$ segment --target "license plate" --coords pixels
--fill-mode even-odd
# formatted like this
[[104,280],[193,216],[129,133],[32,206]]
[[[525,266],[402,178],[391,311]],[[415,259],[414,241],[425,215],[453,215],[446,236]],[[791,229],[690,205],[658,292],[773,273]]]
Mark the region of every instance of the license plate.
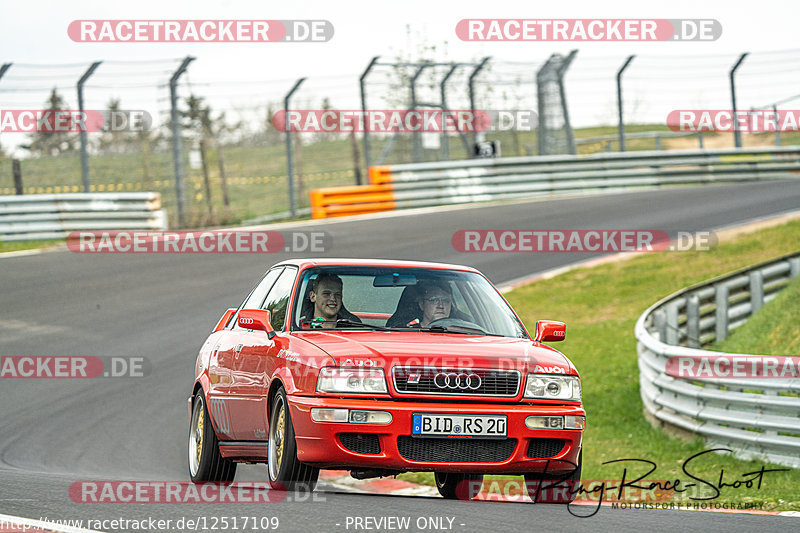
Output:
[[482,438],[493,438],[497,439],[506,438],[507,434],[507,415],[474,415],[413,413],[412,418],[412,437],[419,437]]

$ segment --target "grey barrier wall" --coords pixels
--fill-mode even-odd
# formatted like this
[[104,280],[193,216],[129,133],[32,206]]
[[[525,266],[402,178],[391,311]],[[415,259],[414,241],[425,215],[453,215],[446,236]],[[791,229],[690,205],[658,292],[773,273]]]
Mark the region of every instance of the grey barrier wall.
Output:
[[635,327],[638,350],[641,395],[645,410],[662,425],[695,433],[715,445],[722,445],[743,458],[756,458],[800,468],[800,377],[764,378],[675,378],[675,371],[667,373],[667,362],[670,357],[690,358],[695,361],[717,356],[764,358],[769,356],[754,354],[728,354],[700,349],[716,339],[725,339],[731,329],[739,326],[800,274],[800,253],[795,253],[681,290],[653,305],[639,317]]
[[131,193],[89,193],[45,194],[10,196],[0,196],[0,240],[5,241],[38,240],[63,238],[73,231],[112,230],[162,230],[167,229],[166,211],[161,209],[160,194],[155,192],[133,192]]
[[402,208],[543,196],[616,192],[631,188],[648,188],[673,185],[800,178],[800,146],[745,149],[650,151],[545,156],[504,158],[394,165],[371,168],[371,180],[373,184],[392,183],[395,208]]

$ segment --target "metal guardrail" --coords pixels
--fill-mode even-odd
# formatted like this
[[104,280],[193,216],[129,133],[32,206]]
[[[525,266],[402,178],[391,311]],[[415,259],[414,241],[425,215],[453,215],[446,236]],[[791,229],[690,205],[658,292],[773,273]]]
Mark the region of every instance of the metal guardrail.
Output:
[[635,334],[638,344],[641,395],[646,411],[667,427],[675,427],[700,435],[716,445],[721,444],[744,458],[756,458],[800,468],[800,378],[712,378],[694,379],[673,377],[666,372],[667,360],[671,357],[698,359],[712,356],[767,357],[762,355],[728,354],[699,349],[713,341],[726,339],[730,329],[738,327],[800,274],[800,253],[795,253],[681,290],[655,304],[641,315],[635,326]]
[[313,218],[397,209],[483,201],[540,197],[544,196],[618,192],[633,188],[648,188],[675,185],[794,178],[800,178],[800,146],[746,149],[649,151],[505,158],[395,165],[370,167],[370,186],[316,189],[311,196]]
[[112,230],[167,230],[166,210],[161,209],[160,194],[155,192],[134,192],[130,193],[83,193],[0,196],[0,240],[5,241],[38,240],[63,238],[73,231]]

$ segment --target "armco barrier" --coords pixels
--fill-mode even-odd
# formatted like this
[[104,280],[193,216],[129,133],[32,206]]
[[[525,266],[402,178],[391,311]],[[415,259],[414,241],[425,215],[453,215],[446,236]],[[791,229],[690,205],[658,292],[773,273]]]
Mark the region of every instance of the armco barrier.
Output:
[[800,177],[800,146],[767,148],[708,150],[650,151],[589,154],[580,156],[564,155],[504,158],[394,165],[371,167],[369,171],[371,185],[317,189],[311,193],[312,217],[320,218],[395,209],[496,200],[530,198],[545,196],[615,192],[633,188],[648,188],[671,185],[763,180]]
[[[800,378],[734,378],[694,379],[671,377],[666,371],[667,360],[674,356],[694,359],[721,356],[743,355],[708,351],[698,348],[715,340],[726,338],[730,329],[741,325],[757,310],[800,274],[800,253],[795,253],[730,274],[680,291],[655,304],[641,315],[635,326],[635,334],[638,344],[641,395],[646,411],[666,427],[676,427],[699,435],[715,445],[721,444],[744,458],[757,458],[800,468]],[[762,355],[745,355],[754,358],[767,357]]]
[[161,207],[160,194],[153,192],[132,193],[82,193],[0,196],[0,240],[9,241],[54,239],[66,237],[71,231],[112,230],[163,230],[167,228],[166,213]]

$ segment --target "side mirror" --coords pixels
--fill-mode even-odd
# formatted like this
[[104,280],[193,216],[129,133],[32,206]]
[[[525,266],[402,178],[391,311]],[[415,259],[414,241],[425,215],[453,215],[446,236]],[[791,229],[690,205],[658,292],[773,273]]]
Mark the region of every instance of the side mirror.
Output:
[[211,333],[222,330],[236,311],[236,308],[229,308],[223,315]]
[[539,342],[547,342],[564,341],[566,334],[566,324],[562,322],[549,320],[541,320],[536,322],[536,333],[535,340]]
[[245,329],[265,331],[270,341],[276,334],[271,325],[271,315],[269,311],[252,309],[244,309],[239,312],[238,319],[238,325]]

